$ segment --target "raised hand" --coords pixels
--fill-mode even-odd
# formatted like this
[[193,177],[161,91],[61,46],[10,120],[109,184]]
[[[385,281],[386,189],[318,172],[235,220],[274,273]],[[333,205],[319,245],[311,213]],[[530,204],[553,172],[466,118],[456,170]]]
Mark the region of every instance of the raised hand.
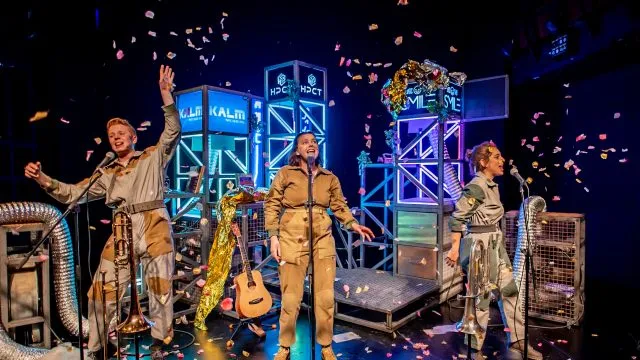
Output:
[[24,169],[24,173],[25,177],[35,180],[39,185],[43,186],[47,186],[51,181],[50,177],[49,177],[41,171],[41,162],[31,162],[26,165]]
[[168,66],[161,65],[160,70],[159,84],[161,92],[171,92],[174,87],[173,80],[175,75],[171,68]]

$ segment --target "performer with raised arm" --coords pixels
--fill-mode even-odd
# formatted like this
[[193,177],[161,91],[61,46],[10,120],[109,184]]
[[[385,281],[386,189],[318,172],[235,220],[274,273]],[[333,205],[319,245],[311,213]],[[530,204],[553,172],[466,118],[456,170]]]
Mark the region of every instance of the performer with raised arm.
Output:
[[[152,348],[152,359],[163,359],[162,344],[169,344],[173,337],[173,324],[172,280],[175,256],[169,214],[163,202],[166,167],[173,155],[181,135],[181,126],[172,95],[174,74],[171,68],[163,65],[160,69],[159,85],[164,107],[165,127],[156,146],[152,146],[140,151],[134,150],[137,139],[136,131],[127,120],[119,118],[109,120],[106,127],[110,146],[117,155],[117,159],[102,169],[103,174],[87,193],[88,201],[105,198],[107,206],[124,211],[130,215],[132,223],[135,255],[143,265],[143,275],[149,291],[149,315],[154,324],[150,331],[154,341]],[[89,300],[88,316],[90,325],[88,347],[91,358],[101,358],[103,331],[103,285],[106,292],[107,321],[114,317],[116,309],[115,287],[109,285],[115,281],[114,248],[114,235],[112,234],[103,249],[99,266],[88,294]],[[90,181],[86,179],[76,184],[67,184],[54,179],[42,172],[40,162],[28,164],[25,168],[25,176],[34,180],[53,197],[63,203],[70,203],[80,194]],[[130,281],[129,271],[120,269],[118,273],[120,288],[119,295],[123,294]],[[105,286],[101,280],[101,271],[106,271]]]
[[[528,359],[543,359],[542,355],[531,346],[524,344],[524,322],[522,309],[517,306],[518,288],[513,278],[513,270],[505,248],[503,237],[499,224],[504,214],[497,183],[493,182],[495,177],[503,175],[505,161],[500,151],[493,142],[484,142],[474,147],[470,155],[470,167],[475,176],[463,189],[463,196],[458,200],[449,223],[452,239],[452,246],[445,260],[449,266],[455,267],[459,259],[464,272],[468,274],[469,259],[472,244],[474,240],[482,241],[488,257],[490,286],[500,291],[501,299],[499,303],[504,325],[510,331],[506,333],[508,346],[509,358],[523,358],[524,346],[528,346]],[[480,295],[476,308],[477,322],[486,331],[489,317],[490,293]],[[471,346],[478,351],[483,347],[484,337],[473,337]]]
[[269,234],[271,255],[281,264],[278,268],[282,297],[280,320],[279,349],[274,360],[285,360],[290,358],[290,348],[295,342],[296,324],[304,289],[304,281],[307,273],[309,261],[308,230],[308,210],[305,206],[308,199],[308,186],[307,157],[312,156],[313,190],[314,203],[313,212],[313,250],[315,297],[314,301],[317,341],[322,347],[321,352],[323,360],[332,360],[336,359],[331,347],[333,332],[334,310],[334,284],[336,272],[336,256],[335,243],[332,233],[332,221],[326,210],[331,209],[335,216],[347,229],[357,232],[365,239],[370,241],[374,234],[369,228],[359,224],[352,215],[345,201],[338,178],[331,172],[319,166],[320,161],[318,143],[313,133],[304,131],[296,136],[293,149],[289,157],[289,164],[280,169],[273,180],[271,187],[264,204],[265,212],[265,227]]

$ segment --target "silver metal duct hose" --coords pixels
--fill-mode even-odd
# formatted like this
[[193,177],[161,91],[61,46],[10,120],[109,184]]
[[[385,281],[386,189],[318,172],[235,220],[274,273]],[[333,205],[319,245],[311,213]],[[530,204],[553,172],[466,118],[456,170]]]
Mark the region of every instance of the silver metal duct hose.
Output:
[[[51,233],[50,241],[50,248],[53,264],[53,273],[55,295],[58,312],[63,324],[68,331],[75,336],[79,334],[78,314],[78,300],[76,290],[73,247],[69,228],[65,220],[62,220]],[[49,204],[33,202],[14,202],[12,203],[0,203],[0,225],[36,222],[42,222],[51,227],[62,213],[58,209]],[[21,357],[10,356],[6,357],[6,352],[9,347],[19,347],[20,345],[12,342],[11,346],[3,341],[4,345],[0,344],[0,359],[16,360]],[[84,338],[88,337],[89,323],[87,319],[83,317],[82,324]]]
[[[535,236],[541,231],[538,219],[539,213],[546,211],[546,202],[541,196],[532,196],[527,198],[520,208],[518,218],[518,223],[517,242],[513,264],[513,269],[514,279],[518,288],[521,293],[518,297],[518,304],[524,313],[525,299],[523,289],[525,282],[525,263],[526,259],[525,255],[528,250],[527,233],[528,231],[531,246],[535,247]],[[527,220],[525,223],[525,214],[524,209],[525,205],[527,210]]]
[[[451,163],[445,161],[444,166],[444,184],[446,184],[449,193],[452,199],[456,201],[461,197],[463,189]],[[436,125],[428,134],[429,141],[433,149],[434,158],[438,158],[438,128]],[[444,159],[450,159],[446,145],[444,145]]]

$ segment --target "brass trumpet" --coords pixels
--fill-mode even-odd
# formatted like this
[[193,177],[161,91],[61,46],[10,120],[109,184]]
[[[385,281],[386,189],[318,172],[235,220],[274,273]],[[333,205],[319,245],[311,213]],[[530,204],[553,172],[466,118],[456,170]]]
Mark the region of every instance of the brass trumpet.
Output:
[[468,293],[466,296],[458,295],[458,299],[465,299],[464,313],[462,319],[456,325],[456,329],[460,332],[481,338],[485,336],[486,330],[481,327],[477,320],[476,309],[476,305],[477,299],[488,291],[489,279],[489,260],[485,245],[480,239],[475,239],[472,244],[470,255],[470,260],[468,270]]
[[136,334],[145,331],[152,327],[155,324],[144,316],[139,302],[138,295],[136,277],[136,264],[133,239],[131,215],[123,211],[118,211],[114,214],[112,226],[115,244],[114,245],[114,253],[116,292],[120,288],[119,279],[119,269],[124,269],[129,268],[131,284],[130,305],[128,315],[124,322],[120,322],[120,313],[119,294],[116,293],[116,303],[118,325],[116,327],[116,332],[120,334]]

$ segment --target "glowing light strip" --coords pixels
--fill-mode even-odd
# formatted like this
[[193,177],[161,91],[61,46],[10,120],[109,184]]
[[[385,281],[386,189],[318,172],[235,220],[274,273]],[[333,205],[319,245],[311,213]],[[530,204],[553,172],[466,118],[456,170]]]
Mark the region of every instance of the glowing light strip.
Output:
[[[451,127],[450,127],[444,135],[444,139],[445,141],[453,135],[455,134],[455,133],[459,128],[459,122],[458,122]],[[425,152],[420,154],[420,158],[425,158],[429,156],[433,151],[433,146],[429,146]]]
[[291,141],[276,157],[270,160],[270,164],[269,169],[273,170],[278,168],[271,165],[271,163],[276,163],[284,157],[287,153],[291,151],[293,144]]
[[247,168],[233,152],[229,150],[224,150],[224,152],[238,167],[241,171],[243,173],[247,173]]

